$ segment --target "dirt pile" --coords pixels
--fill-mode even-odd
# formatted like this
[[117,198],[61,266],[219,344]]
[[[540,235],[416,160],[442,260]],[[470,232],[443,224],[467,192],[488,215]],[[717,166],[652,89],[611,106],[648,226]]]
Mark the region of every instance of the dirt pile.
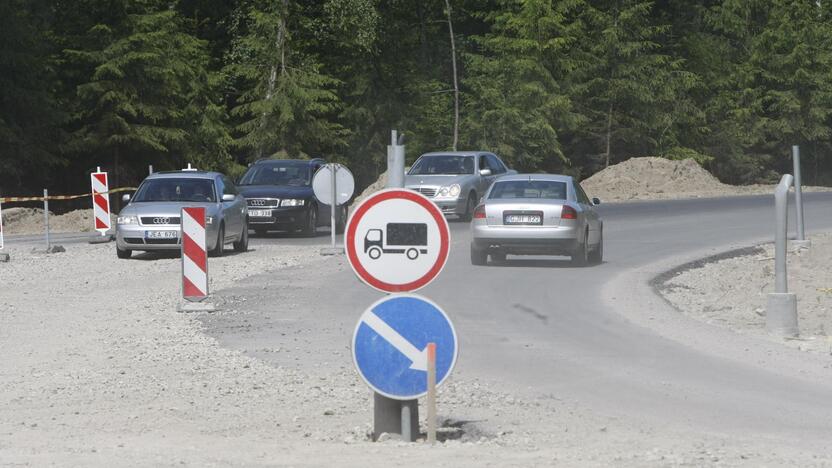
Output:
[[590,196],[612,201],[632,200],[658,198],[672,198],[717,193],[733,193],[733,187],[722,183],[692,159],[677,161],[654,157],[643,157],[630,159],[602,170],[581,183]]
[[[623,201],[716,197],[740,195],[772,194],[776,185],[761,185],[733,186],[721,182],[692,159],[672,160],[656,157],[641,157],[630,159],[602,170],[582,182],[581,185],[590,197],[597,197],[604,201],[614,202]],[[813,187],[804,186],[802,191],[829,191],[829,187]]]
[[387,175],[384,171],[374,183],[369,186],[359,195],[355,198],[352,204],[356,205],[374,193],[383,189],[387,187]]
[[[3,209],[2,216],[5,235],[14,235],[39,234],[44,232],[44,217],[43,210],[38,208],[28,208],[17,207],[13,208]],[[61,215],[55,215],[50,212],[49,222],[50,226],[50,232],[91,232],[93,228],[93,209],[77,210]],[[115,215],[111,214],[111,225],[115,226]]]

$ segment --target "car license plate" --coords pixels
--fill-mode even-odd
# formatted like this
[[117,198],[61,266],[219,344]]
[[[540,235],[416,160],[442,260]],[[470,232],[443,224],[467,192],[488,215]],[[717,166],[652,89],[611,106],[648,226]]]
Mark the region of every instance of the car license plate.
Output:
[[272,210],[261,210],[258,209],[254,210],[249,210],[249,216],[254,217],[271,217],[272,213]]
[[174,239],[178,238],[178,231],[145,231],[145,239]]
[[513,214],[511,215],[506,215],[504,220],[506,224],[542,224],[542,217],[539,215]]

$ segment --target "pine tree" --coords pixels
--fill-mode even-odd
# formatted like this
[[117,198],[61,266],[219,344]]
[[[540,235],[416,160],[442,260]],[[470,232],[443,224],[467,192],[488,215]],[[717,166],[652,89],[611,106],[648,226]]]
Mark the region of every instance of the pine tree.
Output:
[[326,155],[343,146],[346,132],[336,117],[342,105],[336,91],[339,81],[321,71],[321,65],[316,56],[306,50],[301,34],[309,19],[303,15],[302,6],[288,0],[256,2],[250,7],[244,5],[226,74],[230,76],[237,96],[232,115],[238,119],[236,146],[249,151],[247,159],[280,155],[297,157]]
[[473,39],[478,49],[466,55],[466,72],[462,83],[469,93],[465,101],[464,133],[470,146],[495,150],[511,164],[520,169],[531,170],[558,167],[568,160],[560,147],[559,130],[577,127],[582,119],[573,111],[570,97],[566,94],[563,79],[573,66],[571,51],[576,42],[573,14],[581,1],[557,2],[542,0],[529,0],[524,2],[506,1],[500,2],[498,11],[487,17],[493,32]]
[[89,31],[103,47],[91,50],[67,51],[69,57],[90,61],[96,64],[93,73],[88,82],[77,87],[82,107],[81,126],[75,133],[74,148],[109,154],[116,171],[115,178],[116,184],[124,157],[137,173],[140,165],[155,160],[147,155],[156,155],[159,166],[173,168],[190,161],[212,165],[221,163],[225,157],[221,106],[210,97],[211,88],[206,70],[207,60],[204,43],[183,31],[183,21],[174,10],[150,8],[127,16],[122,24],[112,25],[98,24]]

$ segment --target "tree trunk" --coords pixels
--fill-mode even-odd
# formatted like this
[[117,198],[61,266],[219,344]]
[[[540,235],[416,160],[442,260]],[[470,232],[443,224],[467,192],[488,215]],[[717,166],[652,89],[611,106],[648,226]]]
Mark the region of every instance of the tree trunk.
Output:
[[611,141],[611,130],[612,124],[613,106],[611,102],[608,111],[608,115],[606,133],[606,140],[605,163],[605,168],[609,167],[610,163]]
[[459,95],[458,78],[455,45],[455,41],[452,22],[450,0],[445,0],[448,26],[449,30],[452,58],[453,81],[454,89],[454,115],[453,146],[453,151],[457,150],[458,143],[459,123]]
[[[285,47],[286,25],[286,15],[288,12],[288,0],[283,0],[283,9],[281,12],[275,44],[276,49],[280,52],[279,64],[275,64],[271,66],[267,90],[264,100],[269,102],[274,94],[276,85],[278,66],[279,65],[281,77],[286,73]],[[262,132],[266,126],[267,120],[267,113],[264,111],[261,117],[260,130]],[[258,147],[257,154],[258,159],[263,157],[264,149],[264,145],[262,141]]]

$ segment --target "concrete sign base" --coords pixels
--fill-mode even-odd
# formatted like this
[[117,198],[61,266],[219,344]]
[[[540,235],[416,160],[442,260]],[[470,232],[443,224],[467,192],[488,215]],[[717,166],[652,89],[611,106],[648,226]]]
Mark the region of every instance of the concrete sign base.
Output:
[[766,320],[766,329],[768,332],[781,337],[797,337],[799,332],[798,324],[796,295],[793,293],[769,293],[767,297]]
[[212,303],[204,302],[182,302],[177,308],[177,312],[213,312],[217,310]]

